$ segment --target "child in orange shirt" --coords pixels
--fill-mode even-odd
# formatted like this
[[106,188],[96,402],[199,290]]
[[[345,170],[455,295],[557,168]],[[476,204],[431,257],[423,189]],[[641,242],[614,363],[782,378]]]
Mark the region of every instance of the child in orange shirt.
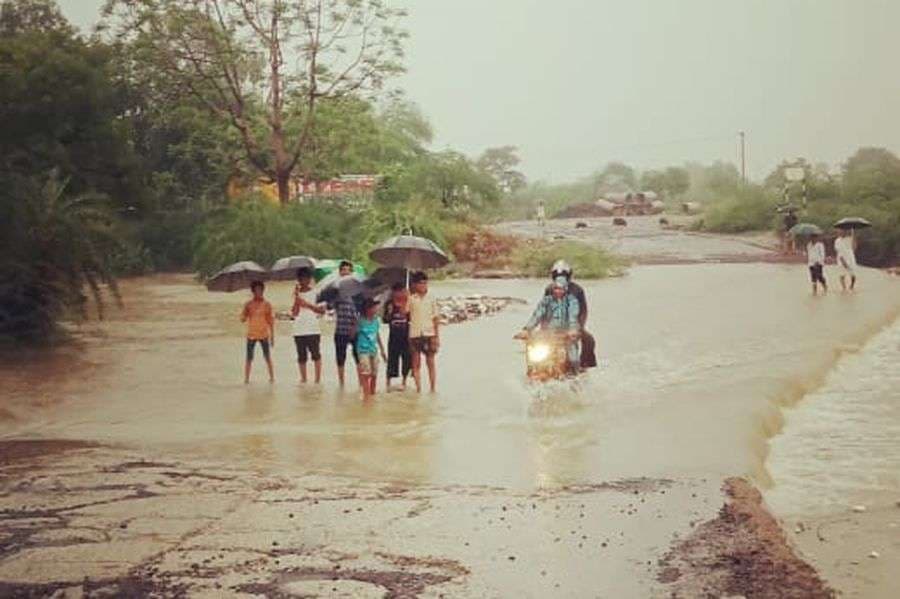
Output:
[[267,364],[270,383],[274,382],[273,366],[270,353],[270,341],[274,347],[274,318],[272,306],[263,296],[265,287],[262,281],[254,281],[250,288],[253,294],[253,298],[245,304],[241,316],[241,321],[247,323],[246,358],[244,371],[245,375],[245,384],[249,383],[251,368],[254,357],[254,352],[256,343],[260,344]]

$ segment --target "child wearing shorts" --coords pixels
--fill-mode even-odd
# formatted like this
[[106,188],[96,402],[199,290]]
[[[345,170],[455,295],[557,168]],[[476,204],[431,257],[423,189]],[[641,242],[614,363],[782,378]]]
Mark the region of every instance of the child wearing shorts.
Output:
[[369,399],[375,394],[379,362],[378,357],[386,359],[385,352],[380,333],[381,320],[378,315],[378,302],[371,298],[365,300],[357,328],[356,349],[359,360],[359,375],[364,399]]

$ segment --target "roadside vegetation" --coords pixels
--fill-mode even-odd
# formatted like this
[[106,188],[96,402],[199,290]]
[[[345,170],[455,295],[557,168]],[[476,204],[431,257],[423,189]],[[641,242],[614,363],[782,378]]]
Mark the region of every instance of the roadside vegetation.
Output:
[[[622,265],[608,254],[572,244],[520,243],[494,235],[483,226],[499,219],[530,218],[542,199],[550,216],[572,203],[592,201],[602,193],[632,189],[655,190],[674,211],[684,200],[701,203],[703,230],[735,232],[773,228],[784,164],[762,186],[742,185],[732,164],[688,165],[641,172],[615,161],[587,178],[560,186],[526,180],[515,146],[498,145],[473,158],[451,149],[432,150],[432,130],[426,116],[400,93],[382,91],[403,70],[404,14],[381,1],[334,0],[327,14],[272,14],[270,0],[222,1],[223,15],[206,13],[204,0],[107,1],[101,29],[88,36],[69,25],[54,0],[0,0],[0,293],[0,341],[41,342],[59,333],[61,320],[86,316],[87,299],[116,301],[116,277],[159,271],[197,272],[202,279],[239,258],[267,264],[283,255],[302,253],[367,261],[368,250],[383,238],[406,232],[431,237],[465,263],[481,268],[506,268],[543,276],[553,255],[576,264],[582,278],[620,273]],[[895,264],[900,256],[900,161],[886,150],[864,149],[849,159],[840,175],[807,164],[811,184],[808,210],[800,217],[827,227],[834,219],[850,214],[868,217],[875,226],[861,236],[860,259],[865,264]],[[305,40],[307,27],[338,30],[349,46],[340,52],[312,45],[287,66],[277,59],[281,51],[258,23],[249,23],[241,5],[249,3],[268,26]],[[290,198],[295,181],[322,182],[347,173],[377,174],[378,184],[363,204],[340,195],[297,203]],[[343,31],[344,15],[359,9],[372,10],[372,31]],[[348,70],[340,60],[363,35],[379,43],[356,48]],[[375,57],[367,54],[373,46],[383,49]]]
[[[874,226],[859,233],[858,258],[862,264],[873,266],[890,266],[900,264],[900,158],[885,148],[861,148],[835,170],[824,164],[813,164],[803,159],[783,161],[761,183],[743,182],[737,168],[730,163],[718,162],[709,165],[687,162],[683,166],[640,172],[625,164],[613,162],[590,176],[572,183],[553,185],[534,182],[503,198],[504,213],[515,219],[534,218],[539,200],[544,202],[548,215],[552,216],[573,205],[589,203],[612,194],[636,190],[656,192],[665,203],[667,213],[682,213],[684,203],[700,209],[691,226],[692,230],[733,234],[746,232],[777,231],[783,226],[778,208],[787,204],[794,206],[801,221],[814,223],[831,232],[834,221],[847,216],[858,216],[868,219]],[[805,207],[800,184],[787,182],[785,171],[790,167],[803,169],[807,188]]]
[[[268,62],[281,51],[247,18],[240,3],[225,0],[222,17],[205,12],[202,0],[146,2],[107,1],[101,30],[89,36],[70,26],[53,0],[0,0],[0,155],[0,341],[41,342],[61,333],[60,321],[86,316],[86,298],[116,299],[115,277],[158,271],[198,272],[202,279],[237,259],[251,259],[268,266],[275,258],[296,253],[366,260],[371,246],[389,236],[406,232],[424,235],[447,247],[453,236],[497,211],[502,194],[525,185],[514,146],[498,146],[473,159],[451,149],[431,150],[432,129],[425,115],[401,94],[381,92],[387,82],[403,71],[404,13],[378,1],[337,0],[322,14],[272,13],[269,0],[250,0],[251,12],[286,34],[305,39],[307,27],[338,31],[346,49],[309,48],[290,65]],[[289,198],[291,180],[325,181],[346,173],[378,174],[379,184],[362,205],[340,195],[298,204]],[[357,9],[371,12],[366,31],[347,29],[344,17]],[[340,62],[347,52],[357,52],[348,65]],[[369,42],[351,49],[365,35]],[[318,68],[302,70],[314,61]]]

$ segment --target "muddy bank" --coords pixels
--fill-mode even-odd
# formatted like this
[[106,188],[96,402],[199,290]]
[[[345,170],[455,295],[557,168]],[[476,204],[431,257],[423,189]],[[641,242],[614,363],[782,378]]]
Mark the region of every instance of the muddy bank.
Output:
[[660,562],[659,581],[670,586],[673,597],[709,597],[742,596],[749,599],[772,597],[804,599],[835,597],[835,593],[823,581],[812,566],[801,560],[787,542],[784,533],[775,519],[765,508],[759,491],[745,480],[733,478],[725,481],[723,488],[727,499],[716,518],[702,523],[685,539],[677,542]]

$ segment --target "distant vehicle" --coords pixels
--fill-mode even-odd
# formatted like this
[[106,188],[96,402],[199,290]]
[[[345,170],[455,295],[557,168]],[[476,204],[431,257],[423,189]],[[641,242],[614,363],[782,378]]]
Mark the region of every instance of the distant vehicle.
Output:
[[576,223],[575,228],[577,229],[588,228],[588,224],[587,223],[583,221],[580,221]]

